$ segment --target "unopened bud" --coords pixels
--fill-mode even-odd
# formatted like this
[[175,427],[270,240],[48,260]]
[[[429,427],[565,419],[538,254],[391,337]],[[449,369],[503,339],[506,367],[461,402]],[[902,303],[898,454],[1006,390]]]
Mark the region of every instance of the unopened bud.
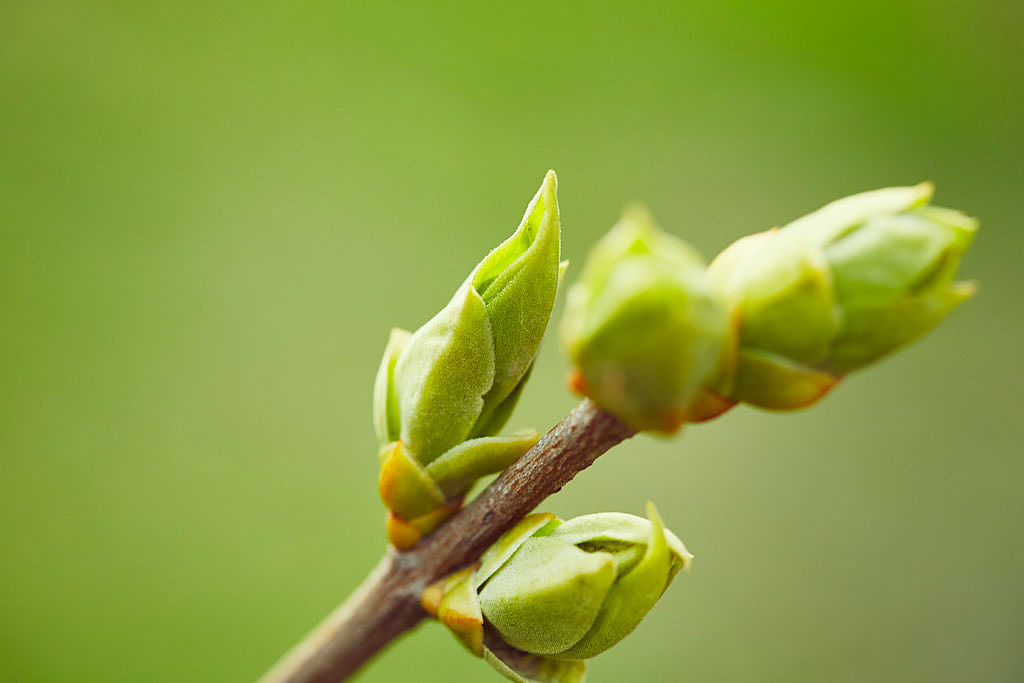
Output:
[[381,449],[380,495],[390,511],[387,535],[400,550],[410,546],[458,509],[458,501],[481,476],[503,470],[539,438],[534,430],[505,437],[496,436],[508,420],[527,379],[550,316],[559,283],[560,230],[554,173],[549,171],[516,232],[484,258],[441,311],[414,333],[393,330],[374,386],[374,424]]
[[[580,680],[584,661],[610,648],[634,629],[663,593],[679,570],[688,567],[692,557],[675,534],[665,530],[653,505],[648,504],[648,519],[620,513],[593,514],[562,522],[552,515],[532,514],[507,533],[482,557],[480,565],[472,572],[462,572],[431,587],[424,595],[423,605],[454,631],[475,654],[486,658],[512,680],[542,680],[555,682]],[[536,675],[537,670],[546,672],[543,678]]]
[[659,229],[644,209],[632,209],[591,251],[579,281],[571,287],[561,328],[561,337],[574,366],[574,388],[636,428],[672,432],[688,419],[694,402],[719,369],[729,328],[725,309],[712,295],[701,258],[690,246]]
[[930,183],[911,187],[896,187],[855,195],[837,201],[782,228],[742,238],[721,253],[708,268],[711,282],[732,308],[739,332],[735,367],[730,381],[718,388],[731,399],[775,409],[799,408],[816,401],[845,375],[870,364],[924,334],[973,293],[974,285],[952,281],[960,260],[977,230],[977,221],[958,212],[927,205],[934,191]]

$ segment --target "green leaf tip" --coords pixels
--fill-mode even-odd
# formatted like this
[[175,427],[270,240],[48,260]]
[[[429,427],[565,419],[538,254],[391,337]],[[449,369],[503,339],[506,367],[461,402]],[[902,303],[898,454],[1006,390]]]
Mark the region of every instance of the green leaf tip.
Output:
[[[692,556],[676,536],[664,529],[656,508],[648,503],[648,519],[621,513],[602,513],[583,516],[564,522],[545,514],[530,515],[501,537],[484,555],[468,582],[453,580],[433,586],[423,598],[429,612],[450,593],[456,593],[463,607],[460,619],[438,618],[463,640],[483,641],[483,658],[510,680],[563,682],[583,680],[583,661],[610,648],[633,630],[667,588],[678,571],[688,566]],[[475,633],[468,635],[461,627],[479,613],[483,620]],[[472,587],[475,600],[467,603],[467,585]]]
[[529,204],[520,225],[512,236],[492,251],[477,267],[471,276],[472,281],[484,300],[495,341],[495,366],[493,384],[485,396],[481,414],[484,419],[507,399],[527,372],[534,359],[553,307],[559,285],[560,259],[560,223],[556,192],[557,180],[553,171],[549,171],[540,188]]
[[[560,227],[554,171],[548,172],[514,233],[490,252],[471,272],[446,306],[415,332],[393,331],[385,351],[373,391],[373,422],[379,445],[401,442],[404,448],[443,494],[434,511],[465,495],[479,477],[501,470],[528,449],[536,437],[498,437],[522,393],[550,317],[564,267],[560,262]],[[414,470],[396,468],[381,478],[381,496],[393,515],[389,519],[389,536],[396,545],[406,545],[438,521],[424,511],[424,486],[412,487]],[[420,491],[413,501],[401,500],[412,491]],[[420,514],[416,519],[407,517],[412,511]]]

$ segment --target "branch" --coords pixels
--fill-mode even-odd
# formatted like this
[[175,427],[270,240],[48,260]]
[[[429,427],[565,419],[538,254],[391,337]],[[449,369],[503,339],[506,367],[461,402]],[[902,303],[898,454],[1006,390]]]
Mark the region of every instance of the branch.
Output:
[[613,446],[636,433],[631,428],[586,399],[457,515],[406,553],[397,553],[391,547],[360,587],[338,608],[261,679],[261,683],[334,683],[345,679],[395,638],[417,625],[426,615],[418,603],[425,586],[474,561],[509,528]]

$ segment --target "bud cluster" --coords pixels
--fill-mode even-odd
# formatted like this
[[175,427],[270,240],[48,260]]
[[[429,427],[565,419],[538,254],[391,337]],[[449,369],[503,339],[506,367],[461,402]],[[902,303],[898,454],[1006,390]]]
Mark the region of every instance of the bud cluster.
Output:
[[[814,404],[846,374],[867,366],[925,333],[974,292],[973,284],[952,281],[958,266],[977,229],[977,221],[958,212],[930,206],[931,184],[880,190],[847,197],[787,225],[737,240],[707,266],[689,245],[661,231],[646,211],[634,208],[593,248],[579,281],[571,288],[560,333],[574,365],[569,377],[572,387],[638,430],[673,432],[685,423],[711,419],[742,401],[766,409],[794,409]],[[506,469],[539,439],[533,429],[499,437],[528,378],[555,299],[564,265],[559,262],[560,229],[554,173],[549,172],[515,233],[475,268],[442,311],[413,333],[393,330],[374,386],[374,423],[380,447],[379,491],[388,511],[388,538],[397,549],[406,550],[462,506],[463,497],[480,477]],[[549,514],[529,514],[485,552],[479,562],[427,587],[422,606],[508,679],[522,683],[583,683],[587,660],[608,649],[634,629],[692,557],[648,503],[647,519],[619,513],[590,514],[564,522]]]
[[929,206],[934,187],[929,184],[889,188],[843,198],[785,226],[742,238],[723,251],[706,269],[687,246],[656,230],[648,219],[629,214],[593,250],[580,281],[571,288],[561,334],[574,365],[571,385],[636,428],[670,432],[685,422],[712,418],[740,401],[768,409],[794,409],[812,405],[849,373],[867,366],[924,334],[975,291],[974,284],[952,281],[960,260],[977,230],[977,221],[957,211]]

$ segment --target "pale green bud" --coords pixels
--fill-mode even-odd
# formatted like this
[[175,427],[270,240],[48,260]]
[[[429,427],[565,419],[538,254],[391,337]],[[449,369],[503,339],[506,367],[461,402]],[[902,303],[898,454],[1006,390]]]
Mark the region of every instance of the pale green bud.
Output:
[[701,257],[689,245],[660,230],[645,210],[634,208],[590,251],[581,279],[570,288],[560,336],[574,365],[572,387],[636,428],[672,432],[686,419],[701,391],[720,367],[729,330],[726,309],[712,296]]
[[665,530],[653,505],[647,504],[649,520],[627,514],[607,513],[588,515],[562,522],[551,515],[530,515],[502,537],[481,559],[479,567],[471,573],[462,573],[429,588],[422,599],[425,608],[453,630],[474,653],[484,657],[511,680],[560,682],[582,680],[584,660],[603,652],[629,634],[655,604],[680,569],[688,568],[692,557],[675,534]]
[[554,172],[548,173],[514,234],[483,258],[444,308],[414,333],[394,329],[376,378],[373,401],[375,432],[382,447],[381,496],[393,515],[389,520],[389,535],[398,547],[409,545],[445,518],[436,511],[446,509],[448,515],[458,507],[457,502],[479,477],[502,470],[537,440],[536,432],[519,433],[510,437],[496,437],[510,416],[528,376],[551,312],[559,284],[560,229]]
[[556,193],[557,183],[555,174],[549,171],[542,186],[529,205],[517,231],[488,255],[471,274],[470,282],[483,301],[494,339],[494,359],[493,382],[483,399],[483,406],[473,436],[478,436],[496,433],[505,422],[518,396],[518,390],[531,367],[546,329],[556,296],[560,278],[560,226]]
[[781,409],[802,407],[816,401],[844,375],[867,365],[923,335],[975,291],[972,284],[952,282],[957,266],[977,229],[977,221],[955,211],[927,206],[934,190],[930,183],[868,192],[841,199],[782,228],[742,238],[720,254],[709,267],[710,282],[730,303],[738,329],[736,364],[731,379],[714,388],[732,400]]

